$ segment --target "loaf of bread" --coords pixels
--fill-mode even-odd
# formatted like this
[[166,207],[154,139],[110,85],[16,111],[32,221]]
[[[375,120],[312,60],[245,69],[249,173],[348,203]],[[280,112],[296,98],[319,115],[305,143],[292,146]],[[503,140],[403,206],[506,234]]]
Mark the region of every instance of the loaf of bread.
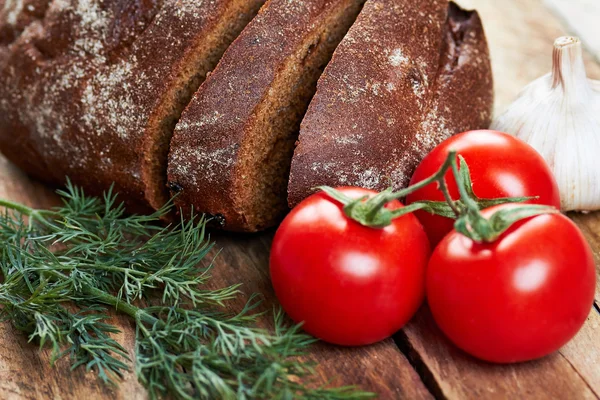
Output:
[[185,216],[200,212],[210,214],[227,230],[256,231],[276,224],[290,208],[320,185],[354,185],[381,190],[391,184],[397,189],[406,185],[416,164],[433,146],[454,133],[488,126],[492,104],[492,81],[487,44],[477,13],[464,11],[445,0],[366,0],[340,0],[73,0],[0,0],[0,151],[29,174],[59,186],[68,178],[94,195],[113,185],[131,211],[144,212],[161,207],[172,194]]
[[0,0],[0,149],[9,159],[32,175],[51,183],[63,184],[66,176],[92,193],[99,193],[115,184],[115,189],[134,211],[144,211],[161,206],[167,200],[166,179],[166,164],[169,142],[175,122],[208,71],[214,67],[230,43],[258,11],[264,0],[167,0],[145,1],[99,0]]
[[335,48],[358,14],[364,0],[270,0],[226,52],[216,68],[209,76],[194,97],[176,127],[171,145],[168,173],[169,183],[176,197],[175,202],[188,216],[191,209],[216,216],[225,229],[240,231],[255,231],[274,225],[287,212],[286,193],[290,162],[301,119],[315,90],[317,80]]
[[298,145],[293,156],[289,186],[289,205],[293,206],[313,192],[314,188],[321,185],[338,186],[349,185],[381,190],[391,186],[396,190],[405,187],[418,163],[436,145],[453,134],[468,130],[489,127],[493,101],[493,87],[488,49],[480,20],[476,12],[468,12],[445,0],[404,1],[392,0],[368,0],[355,23],[337,49],[319,81],[317,91],[302,123]]

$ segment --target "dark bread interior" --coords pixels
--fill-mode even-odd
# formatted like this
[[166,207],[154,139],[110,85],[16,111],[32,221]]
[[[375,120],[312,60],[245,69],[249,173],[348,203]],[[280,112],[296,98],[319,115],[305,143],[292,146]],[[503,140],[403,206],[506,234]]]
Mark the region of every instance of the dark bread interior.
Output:
[[196,94],[176,127],[170,150],[168,175],[177,206],[187,214],[193,210],[217,216],[225,229],[243,231],[257,231],[276,224],[287,212],[286,191],[291,158],[300,123],[316,87],[316,82],[336,47],[359,13],[363,0],[313,0],[309,2],[289,2],[285,0],[272,0],[267,2],[261,11],[236,40]]
[[307,37],[298,50],[289,60],[273,82],[269,92],[255,112],[255,121],[241,145],[234,183],[233,193],[236,197],[238,210],[243,214],[247,226],[254,230],[263,229],[273,225],[287,213],[288,209],[286,198],[289,173],[294,146],[298,136],[301,122],[310,101],[316,90],[316,83],[337,45],[354,20],[359,10],[359,3],[349,5],[344,3],[323,20],[313,34]]
[[169,192],[167,188],[167,162],[170,143],[174,128],[184,109],[189,103],[208,73],[215,67],[227,48],[256,14],[264,0],[233,0],[228,3],[219,19],[214,22],[214,26],[209,33],[187,50],[185,56],[181,61],[181,67],[172,87],[162,100],[160,105],[152,116],[147,129],[149,133],[145,139],[144,157],[142,169],[143,179],[146,185],[146,196],[152,208],[159,208],[169,200]]

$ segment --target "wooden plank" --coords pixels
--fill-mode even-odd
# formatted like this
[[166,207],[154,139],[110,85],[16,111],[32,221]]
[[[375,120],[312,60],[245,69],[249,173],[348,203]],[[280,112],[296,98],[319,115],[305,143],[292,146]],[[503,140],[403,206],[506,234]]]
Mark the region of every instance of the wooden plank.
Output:
[[[118,390],[113,390],[100,382],[96,377],[95,372],[86,372],[82,369],[72,372],[66,359],[58,362],[54,368],[49,365],[50,359],[48,351],[39,352],[37,345],[27,342],[27,338],[14,329],[8,323],[0,324],[0,333],[2,349],[0,353],[0,399],[105,399],[140,399],[147,398],[145,390],[138,383],[133,373],[127,373]],[[118,317],[111,321],[124,331],[114,337],[129,351],[129,356],[133,357],[134,340],[133,331],[126,320]]]
[[[437,398],[461,399],[466,398],[597,398],[600,392],[599,343],[599,314],[593,309],[588,322],[574,340],[554,355],[535,362],[506,366],[496,366],[476,361],[452,346],[441,334],[425,307],[398,337],[398,341]],[[477,8],[482,16],[490,43],[496,82],[496,110],[503,110],[525,84],[550,70],[550,54],[554,38],[567,32],[539,0],[506,0],[502,2],[491,0],[461,0],[463,6]],[[29,343],[5,323],[0,328],[3,349],[0,353],[0,398],[143,398],[145,393],[132,375],[128,375],[118,391],[110,391],[98,383],[91,373],[69,372],[66,363],[60,363],[54,368],[49,368],[47,351],[39,355],[36,345]],[[333,379],[336,384],[358,384],[364,389],[377,391],[384,398],[422,399],[431,397],[406,359],[389,340],[377,345],[363,348],[343,348],[319,344],[307,358],[317,361],[321,383]],[[249,235],[215,236],[223,252],[218,256],[214,284],[219,286],[244,281],[244,293],[262,292],[265,297],[264,309],[273,306],[274,300],[268,278],[267,257],[271,235]],[[30,181],[0,158],[0,195],[39,207],[51,205],[56,199],[49,190]],[[600,213],[573,216],[593,246],[596,256],[600,258]],[[131,352],[133,339],[129,322],[117,318],[117,323],[125,332],[118,338]],[[600,66],[588,62],[588,75],[600,79]],[[239,309],[241,302],[230,304],[233,309]]]
[[403,350],[420,371],[428,386],[437,398],[448,399],[516,399],[522,398],[541,399],[593,399],[598,398],[580,374],[560,352],[536,361],[509,365],[495,365],[476,360],[454,346],[444,337],[435,324],[427,307],[425,305],[399,336],[399,341]]
[[569,215],[579,227],[582,231],[590,244],[594,254],[597,270],[595,304],[589,315],[588,320],[582,329],[573,340],[563,347],[560,351],[573,367],[595,392],[595,394],[600,398],[600,282],[600,212],[593,213],[570,213]]
[[[147,398],[145,392],[132,373],[127,374],[118,390],[111,390],[95,379],[93,372],[86,373],[82,370],[71,373],[65,359],[53,368],[49,366],[49,351],[40,352],[35,344],[27,343],[27,339],[8,324],[0,324],[0,334],[2,348],[0,360],[0,398],[15,399],[59,398],[68,399],[92,398],[97,399],[122,399]],[[386,398],[432,399],[430,394],[415,371],[393,341],[389,339],[376,345],[359,348],[346,348],[331,346],[321,343],[313,347],[306,360],[318,363],[316,384],[321,385],[330,382],[336,385],[359,385],[362,389],[373,391]],[[227,305],[234,312],[239,311],[251,293],[262,293],[264,300],[262,308],[267,311],[272,310],[276,303],[268,273],[269,250],[273,231],[260,235],[214,235],[221,253],[215,258],[213,288],[243,282],[243,296]],[[57,204],[57,198],[51,190],[31,181],[0,156],[0,197],[24,202],[35,207],[49,207]],[[117,315],[112,321],[123,331],[116,339],[126,347],[133,359],[134,333],[128,319]]]
[[600,387],[598,383],[600,382],[600,349],[598,340],[600,336],[600,314],[598,308],[593,308],[590,312],[587,322],[573,340],[566,345],[560,350],[560,354],[570,363],[575,370],[594,392],[597,397],[600,397]]
[[563,21],[564,26],[574,35],[578,35],[584,44],[593,55],[600,61],[600,26],[597,24],[600,19],[600,3],[596,0],[545,0],[545,4],[552,10],[559,19]]
[[572,212],[569,215],[582,231],[590,244],[594,253],[596,264],[598,266],[597,271],[596,294],[595,299],[597,307],[600,303],[600,212],[590,213],[579,213]]

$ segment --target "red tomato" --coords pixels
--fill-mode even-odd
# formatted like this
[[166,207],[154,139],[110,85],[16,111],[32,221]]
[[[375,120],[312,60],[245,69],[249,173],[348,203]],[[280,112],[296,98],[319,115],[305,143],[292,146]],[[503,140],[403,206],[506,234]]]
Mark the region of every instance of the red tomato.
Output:
[[[425,270],[430,252],[427,237],[417,218],[410,214],[397,218],[387,227],[378,229],[364,226],[345,216],[341,204],[321,192],[309,197],[292,210],[282,223],[275,236],[271,251],[270,266],[271,277],[275,292],[284,309],[295,322],[304,322],[303,330],[327,342],[344,345],[365,345],[385,339],[401,328],[413,315],[422,303],[425,289]],[[374,191],[347,187],[338,189],[352,198],[375,195]],[[386,206],[392,210],[402,207],[399,201],[393,201]]]
[[[551,171],[543,158],[529,145],[517,138],[505,133],[488,130],[463,132],[446,140],[431,151],[422,161],[413,174],[410,184],[417,183],[434,174],[443,164],[450,150],[455,150],[464,157],[469,167],[473,184],[473,192],[480,198],[519,197],[540,196],[528,203],[544,204],[560,208],[559,189]],[[415,214],[424,226],[432,246],[436,245],[445,235],[453,229],[453,220],[418,210]],[[443,201],[444,197],[437,184],[433,183],[407,196],[406,204],[421,200],[430,200]],[[452,172],[448,171],[446,178],[450,194],[453,199],[460,198]]]
[[[439,243],[430,260],[427,272],[427,299],[435,320],[441,329],[456,345],[477,358],[498,363],[518,362],[539,358],[557,350],[575,335],[586,319],[593,303],[596,278],[592,252],[584,237],[573,222],[561,214],[544,214],[517,222],[492,243],[477,243],[453,230]],[[514,207],[514,204],[504,204],[483,211],[485,217],[502,207]]]

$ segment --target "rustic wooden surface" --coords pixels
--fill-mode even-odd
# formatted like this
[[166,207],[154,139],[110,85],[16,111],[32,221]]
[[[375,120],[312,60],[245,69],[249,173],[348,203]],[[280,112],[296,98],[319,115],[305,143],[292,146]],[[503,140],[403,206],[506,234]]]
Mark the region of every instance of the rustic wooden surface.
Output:
[[[308,358],[318,362],[319,381],[340,384],[354,384],[379,393],[381,398],[424,399],[469,399],[542,398],[575,399],[600,398],[600,285],[597,290],[596,302],[585,325],[576,338],[558,352],[541,360],[516,365],[496,366],[477,361],[456,349],[440,334],[425,306],[396,338],[375,345],[361,348],[343,348],[322,344],[315,346]],[[496,85],[496,112],[503,110],[525,84],[550,70],[551,47],[555,38],[568,32],[568,27],[539,0],[459,0],[460,5],[478,9],[483,19],[490,44]],[[48,365],[48,353],[39,351],[8,324],[0,324],[0,399],[114,399],[143,399],[146,394],[132,374],[128,374],[118,390],[111,390],[99,384],[92,373],[70,372],[65,362],[60,362],[53,368]],[[217,258],[213,285],[220,286],[243,281],[245,294],[260,292],[264,297],[263,307],[270,308],[275,302],[268,275],[268,255],[272,232],[259,235],[230,235],[218,234],[213,237],[222,251]],[[47,207],[55,204],[57,199],[50,190],[30,180],[0,157],[0,196],[24,202],[35,207]],[[570,215],[582,229],[594,250],[596,261],[600,265],[600,213]],[[115,323],[124,330],[117,339],[133,352],[133,331],[126,319],[115,315]],[[587,54],[588,75],[600,80],[600,66]],[[243,299],[229,306],[238,310]]]
[[600,26],[597,21],[600,21],[600,2],[596,0],[544,0],[544,4],[548,6],[563,23],[571,34],[580,36],[583,42],[591,53],[600,61]]

